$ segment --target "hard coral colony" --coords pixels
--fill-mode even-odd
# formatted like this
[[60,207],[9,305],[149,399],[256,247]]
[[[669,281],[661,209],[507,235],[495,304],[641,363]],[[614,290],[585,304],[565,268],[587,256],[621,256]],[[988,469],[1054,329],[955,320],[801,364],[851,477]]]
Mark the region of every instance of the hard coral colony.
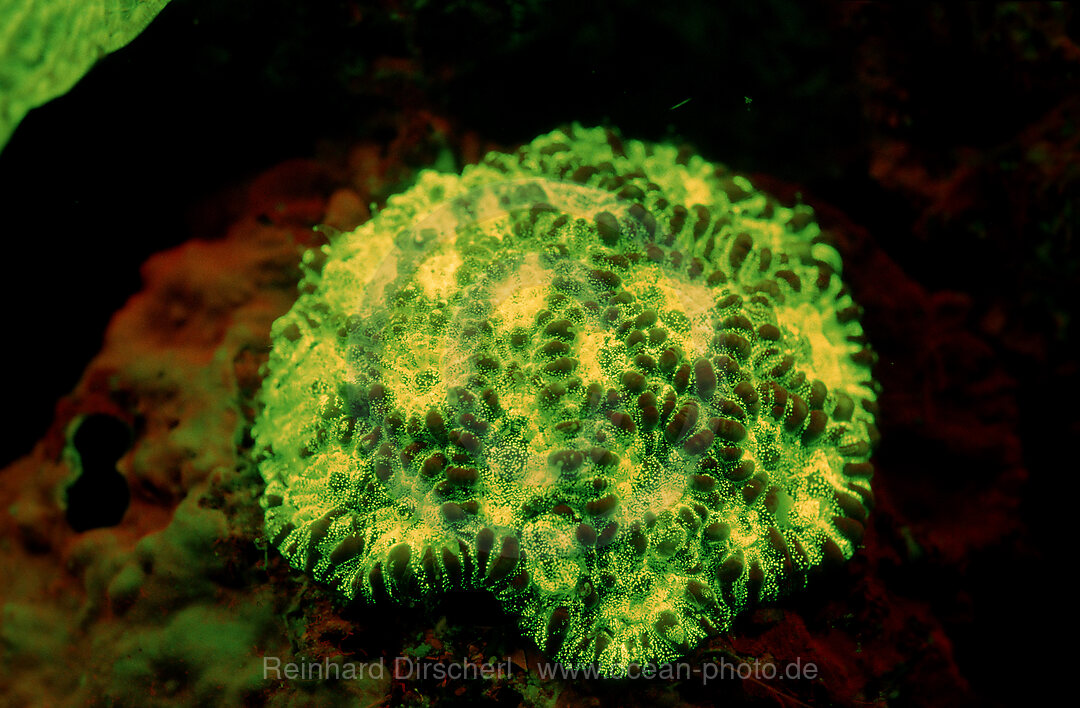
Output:
[[428,171],[368,223],[305,256],[305,274],[295,307],[278,321],[255,434],[264,478],[267,534],[290,562],[355,600],[412,599],[457,588],[488,588],[521,619],[522,628],[557,661],[619,673],[632,663],[673,660],[708,635],[726,629],[739,609],[804,584],[809,569],[850,557],[862,534],[869,507],[876,388],[856,306],[840,279],[841,262],[804,205],[786,209],[743,178],[674,146],[622,140],[612,131],[575,126],[540,137],[514,154],[493,153],[458,176]]

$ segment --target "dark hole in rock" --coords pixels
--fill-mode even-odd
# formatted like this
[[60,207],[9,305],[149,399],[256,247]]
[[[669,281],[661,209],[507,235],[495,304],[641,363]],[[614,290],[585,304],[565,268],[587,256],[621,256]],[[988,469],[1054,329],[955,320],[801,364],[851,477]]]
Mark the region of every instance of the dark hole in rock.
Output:
[[128,425],[118,418],[104,414],[92,414],[85,417],[74,432],[72,443],[81,461],[82,473],[65,491],[67,505],[66,519],[73,530],[80,532],[119,524],[130,503],[130,491],[126,480],[116,467],[116,463],[131,446],[132,434]]

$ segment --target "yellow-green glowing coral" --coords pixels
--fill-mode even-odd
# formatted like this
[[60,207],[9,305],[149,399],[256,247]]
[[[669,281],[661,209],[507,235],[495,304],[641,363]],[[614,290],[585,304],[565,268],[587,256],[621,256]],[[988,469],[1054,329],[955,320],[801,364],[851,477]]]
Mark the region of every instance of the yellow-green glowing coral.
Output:
[[291,312],[278,321],[255,436],[260,449],[268,534],[289,561],[356,600],[410,599],[454,588],[488,588],[521,618],[523,629],[557,660],[574,665],[598,662],[604,673],[617,673],[633,662],[666,661],[687,652],[705,635],[727,628],[740,608],[802,585],[809,569],[851,556],[868,514],[876,394],[856,307],[839,278],[840,260],[804,207],[785,208],[740,177],[674,147],[621,140],[608,130],[575,128],[542,136],[513,154],[491,154],[458,176],[428,172],[368,223],[308,256],[302,294]]
[[60,0],[0,0],[0,149],[4,146],[22,118],[28,111],[66,92],[102,57],[124,46],[140,33],[166,4],[168,0],[82,0],[75,2]]

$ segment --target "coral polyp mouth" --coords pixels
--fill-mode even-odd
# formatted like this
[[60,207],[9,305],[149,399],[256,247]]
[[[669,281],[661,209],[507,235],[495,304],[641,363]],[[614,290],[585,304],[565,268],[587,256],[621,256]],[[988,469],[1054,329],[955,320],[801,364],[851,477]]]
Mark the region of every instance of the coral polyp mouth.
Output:
[[739,609],[804,584],[809,569],[852,556],[872,505],[870,481],[876,392],[857,309],[840,280],[840,257],[823,239],[808,207],[784,208],[741,177],[672,147],[621,140],[608,130],[575,128],[539,137],[514,155],[493,153],[458,176],[428,172],[372,220],[307,258],[310,267],[293,310],[278,322],[255,437],[262,450],[267,533],[290,561],[355,600],[411,599],[455,588],[488,588],[521,618],[523,629],[557,660],[573,665],[597,662],[606,674],[684,654],[706,635],[726,629]]

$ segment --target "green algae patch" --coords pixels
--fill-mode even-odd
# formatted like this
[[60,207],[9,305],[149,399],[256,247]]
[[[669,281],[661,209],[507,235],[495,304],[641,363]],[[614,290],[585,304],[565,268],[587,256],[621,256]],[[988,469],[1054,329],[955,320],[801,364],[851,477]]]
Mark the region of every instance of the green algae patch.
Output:
[[240,705],[245,698],[265,688],[262,658],[253,654],[269,618],[260,608],[227,609],[195,605],[173,614],[165,626],[146,630],[135,635],[116,638],[118,659],[111,668],[112,698],[124,705],[138,705],[140,697],[152,693],[200,704]]
[[70,633],[50,610],[26,602],[10,601],[0,606],[0,645],[6,662],[11,662],[13,657],[19,657],[18,663],[25,662],[28,666],[36,662],[45,662],[63,656],[71,640]]
[[514,154],[492,153],[457,176],[428,171],[370,221],[306,256],[300,298],[272,328],[274,342],[254,429],[268,536],[290,562],[356,601],[410,601],[456,588],[490,588],[545,652],[567,665],[597,664],[605,675],[619,675],[633,663],[674,660],[707,636],[726,630],[739,610],[804,585],[812,568],[849,559],[860,542],[870,507],[877,387],[858,309],[840,278],[842,262],[806,206],[785,207],[741,176],[673,146],[624,140],[612,131],[574,127],[540,137]]

